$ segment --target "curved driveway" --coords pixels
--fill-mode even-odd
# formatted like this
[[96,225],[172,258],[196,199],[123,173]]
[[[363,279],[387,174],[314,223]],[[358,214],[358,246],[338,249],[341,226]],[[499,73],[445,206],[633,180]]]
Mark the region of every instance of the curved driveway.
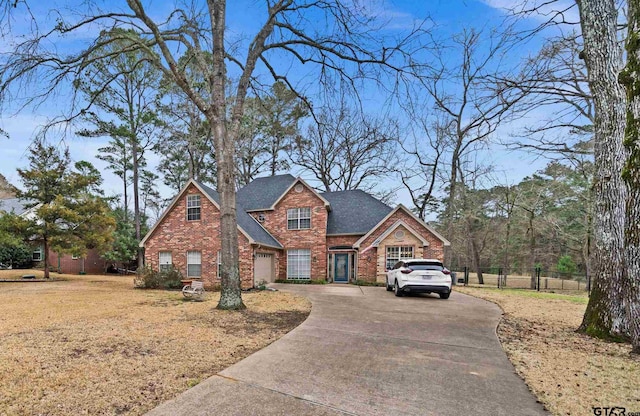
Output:
[[432,294],[397,298],[383,288],[340,285],[275,285],[271,286],[308,297],[313,303],[311,314],[304,323],[277,341],[150,412],[150,415],[440,415],[543,415],[547,414],[517,375],[504,353],[494,332],[502,312],[494,304],[454,292],[449,300],[441,300]]

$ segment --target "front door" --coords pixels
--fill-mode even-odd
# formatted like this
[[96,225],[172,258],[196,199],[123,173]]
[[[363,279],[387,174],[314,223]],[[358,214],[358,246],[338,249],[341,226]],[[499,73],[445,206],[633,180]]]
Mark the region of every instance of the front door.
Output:
[[334,277],[334,282],[339,283],[348,283],[349,279],[349,254],[347,253],[334,254],[334,268],[335,272]]

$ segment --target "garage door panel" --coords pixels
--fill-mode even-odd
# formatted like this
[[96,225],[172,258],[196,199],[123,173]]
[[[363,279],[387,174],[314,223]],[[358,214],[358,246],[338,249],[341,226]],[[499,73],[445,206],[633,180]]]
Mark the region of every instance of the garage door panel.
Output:
[[263,280],[270,283],[274,282],[275,279],[273,263],[273,254],[261,253],[256,253],[255,262],[255,280],[257,284]]

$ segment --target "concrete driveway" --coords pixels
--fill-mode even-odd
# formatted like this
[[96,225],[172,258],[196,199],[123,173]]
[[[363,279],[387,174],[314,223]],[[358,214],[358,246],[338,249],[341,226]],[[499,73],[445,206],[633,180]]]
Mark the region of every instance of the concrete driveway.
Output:
[[449,300],[440,300],[436,295],[421,295],[398,298],[383,288],[340,285],[279,285],[273,287],[307,296],[313,304],[310,316],[304,323],[276,342],[221,372],[152,411],[148,415],[472,415],[547,415],[515,372],[500,346],[495,330],[502,312],[494,304],[454,292]]

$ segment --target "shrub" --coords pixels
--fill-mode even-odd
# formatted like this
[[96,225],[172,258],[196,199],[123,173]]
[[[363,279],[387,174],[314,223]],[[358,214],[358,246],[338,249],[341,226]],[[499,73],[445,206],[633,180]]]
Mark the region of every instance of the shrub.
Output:
[[357,280],[353,283],[356,285],[361,286],[369,286],[384,287],[386,284],[383,282],[373,282],[362,280]]
[[275,279],[275,283],[298,284],[327,284],[326,280],[321,279],[301,280]]
[[8,243],[0,246],[0,263],[1,263],[7,266],[11,265],[12,268],[29,268],[32,263],[32,251],[28,246],[23,243]]
[[181,281],[183,277],[179,270],[178,270],[172,266],[165,270],[158,273],[161,287],[168,289],[181,289],[182,285]]
[[138,272],[134,278],[134,287],[144,289],[156,289],[160,287],[160,281],[159,274],[147,265],[143,269],[138,271]]
[[149,266],[147,265],[138,273],[134,279],[134,287],[144,289],[156,289],[160,288],[167,289],[178,289],[183,287],[181,281],[183,277],[179,271],[173,267],[159,272],[154,270]]

